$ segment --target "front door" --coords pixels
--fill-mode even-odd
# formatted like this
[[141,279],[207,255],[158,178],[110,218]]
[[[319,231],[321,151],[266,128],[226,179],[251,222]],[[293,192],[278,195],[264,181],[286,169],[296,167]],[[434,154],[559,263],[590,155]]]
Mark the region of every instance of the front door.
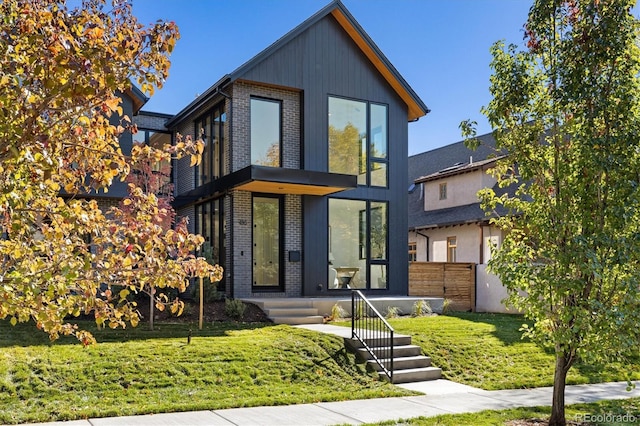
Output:
[[281,269],[282,261],[282,254],[280,233],[282,228],[282,196],[253,195],[253,279],[253,291],[274,290],[282,290],[283,284]]

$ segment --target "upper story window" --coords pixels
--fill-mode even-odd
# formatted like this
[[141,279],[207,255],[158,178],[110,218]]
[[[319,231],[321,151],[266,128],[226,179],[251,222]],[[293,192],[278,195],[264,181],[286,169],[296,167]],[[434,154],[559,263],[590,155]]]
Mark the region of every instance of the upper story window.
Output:
[[328,145],[329,153],[329,172],[357,175],[359,185],[386,187],[388,179],[387,175],[388,163],[387,153],[388,149],[388,109],[386,105],[354,100],[333,97],[329,97],[329,141]]
[[447,198],[447,183],[441,183],[439,186],[439,200],[446,200]]
[[274,167],[281,167],[281,114],[282,104],[280,101],[261,98],[251,98],[251,164]]
[[226,115],[223,103],[218,105],[198,119],[195,123],[195,132],[196,136],[202,138],[205,148],[202,154],[201,162],[195,169],[197,186],[199,186],[219,178],[224,174],[223,165],[223,141],[225,133],[226,119]]
[[[140,179],[136,179],[137,184],[145,186],[148,191],[161,195],[167,195],[172,193],[171,178],[171,173],[172,169],[170,160],[165,161],[156,161],[149,165],[151,174],[145,177],[146,182],[141,182]],[[149,145],[155,148],[161,149],[166,145],[171,145],[172,138],[170,133],[146,129],[139,128],[137,133],[133,134],[133,144],[137,143]],[[141,172],[135,170],[131,173],[142,178]]]

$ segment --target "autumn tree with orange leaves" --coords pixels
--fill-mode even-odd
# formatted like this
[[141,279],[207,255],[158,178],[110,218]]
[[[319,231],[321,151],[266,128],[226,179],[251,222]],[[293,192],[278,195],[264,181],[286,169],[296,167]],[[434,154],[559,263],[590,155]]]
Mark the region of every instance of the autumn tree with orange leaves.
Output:
[[[184,221],[169,227],[165,219],[173,215],[155,193],[134,180],[128,179],[129,195],[118,208],[101,209],[97,201],[86,195],[107,192],[113,181],[126,181],[134,165],[146,162],[165,162],[190,155],[192,164],[198,163],[203,148],[201,142],[179,137],[173,146],[157,147],[138,145],[129,153],[122,153],[118,138],[125,132],[135,131],[131,118],[123,115],[120,94],[128,92],[132,81],[148,94],[161,87],[168,75],[169,56],[180,34],[174,23],[160,21],[148,27],[138,24],[129,4],[120,1],[86,0],[78,8],[69,8],[63,0],[4,0],[0,5],[0,217],[0,319],[9,318],[11,323],[31,321],[54,339],[61,335],[74,335],[84,344],[93,343],[93,336],[72,323],[74,317],[91,314],[98,325],[115,328],[138,324],[139,314],[129,295],[150,288],[173,288],[184,290],[190,277],[206,276],[219,281],[222,269],[192,255],[203,242],[202,237],[190,234]],[[180,301],[170,304],[173,311],[181,311]],[[156,295],[159,308],[164,306],[162,296]]]

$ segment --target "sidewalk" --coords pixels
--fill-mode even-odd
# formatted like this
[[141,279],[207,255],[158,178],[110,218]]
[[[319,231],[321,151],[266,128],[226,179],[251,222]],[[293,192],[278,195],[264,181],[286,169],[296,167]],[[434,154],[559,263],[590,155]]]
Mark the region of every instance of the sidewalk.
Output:
[[[255,426],[297,426],[301,425],[314,426],[344,424],[353,425],[444,414],[463,413],[533,406],[551,406],[552,387],[530,389],[487,391],[441,379],[432,381],[402,384],[398,386],[425,394],[417,396],[329,402],[283,406],[240,408],[218,410],[104,418],[65,422],[39,423],[38,426],[126,426],[130,425],[169,426],[181,425],[198,426]],[[636,382],[637,388],[630,392],[626,391],[627,382],[567,386],[565,394],[566,404],[585,403],[608,399],[621,399],[640,396],[640,382]],[[350,336],[350,328],[328,325],[303,326],[321,332]]]
[[[266,407],[239,408],[219,410],[105,418],[65,422],[41,423],[37,425],[80,426],[126,426],[130,425],[169,426],[181,425],[200,426],[230,426],[234,425],[243,426],[327,425],[346,424],[354,425],[425,416],[494,410],[530,406],[547,406],[551,404],[552,387],[523,390],[511,390],[489,391],[482,390],[444,380],[437,381],[413,383],[399,386],[426,393],[422,396],[388,398]],[[606,399],[620,399],[640,396],[640,389],[626,392],[626,382],[566,386],[566,404],[590,402]]]

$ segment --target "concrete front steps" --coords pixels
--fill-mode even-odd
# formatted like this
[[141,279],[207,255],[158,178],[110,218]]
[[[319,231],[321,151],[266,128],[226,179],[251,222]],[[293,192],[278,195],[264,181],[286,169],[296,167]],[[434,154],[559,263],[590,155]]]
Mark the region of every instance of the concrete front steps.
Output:
[[318,308],[313,307],[312,301],[306,301],[303,299],[282,299],[256,299],[246,300],[257,305],[263,310],[270,320],[277,324],[301,325],[302,324],[322,324],[324,320],[323,316],[319,314]]
[[[252,303],[263,309],[274,323],[295,325],[314,324],[322,324],[324,317],[330,315],[334,306],[338,304],[349,316],[351,309],[351,296],[343,297],[280,297],[276,298],[258,297],[244,297],[240,299],[246,302]],[[386,297],[372,297],[368,299],[379,312],[386,312],[391,306],[406,314],[411,313],[413,305],[420,300],[426,301],[435,313],[442,313],[444,298],[415,297],[405,296],[390,296]]]
[[[431,366],[431,361],[430,357],[422,355],[420,346],[411,344],[411,336],[401,335],[394,335],[393,384],[435,380],[441,378],[441,369],[436,367]],[[382,370],[379,364],[374,360],[372,356],[363,346],[359,340],[350,338],[345,338],[345,344],[347,348],[356,353],[360,360],[367,363],[367,368],[377,372],[382,379],[388,380],[387,376]],[[379,356],[385,353],[389,353],[389,347],[382,347],[373,339],[366,339],[367,345]],[[391,364],[390,359],[380,359],[388,370]]]

